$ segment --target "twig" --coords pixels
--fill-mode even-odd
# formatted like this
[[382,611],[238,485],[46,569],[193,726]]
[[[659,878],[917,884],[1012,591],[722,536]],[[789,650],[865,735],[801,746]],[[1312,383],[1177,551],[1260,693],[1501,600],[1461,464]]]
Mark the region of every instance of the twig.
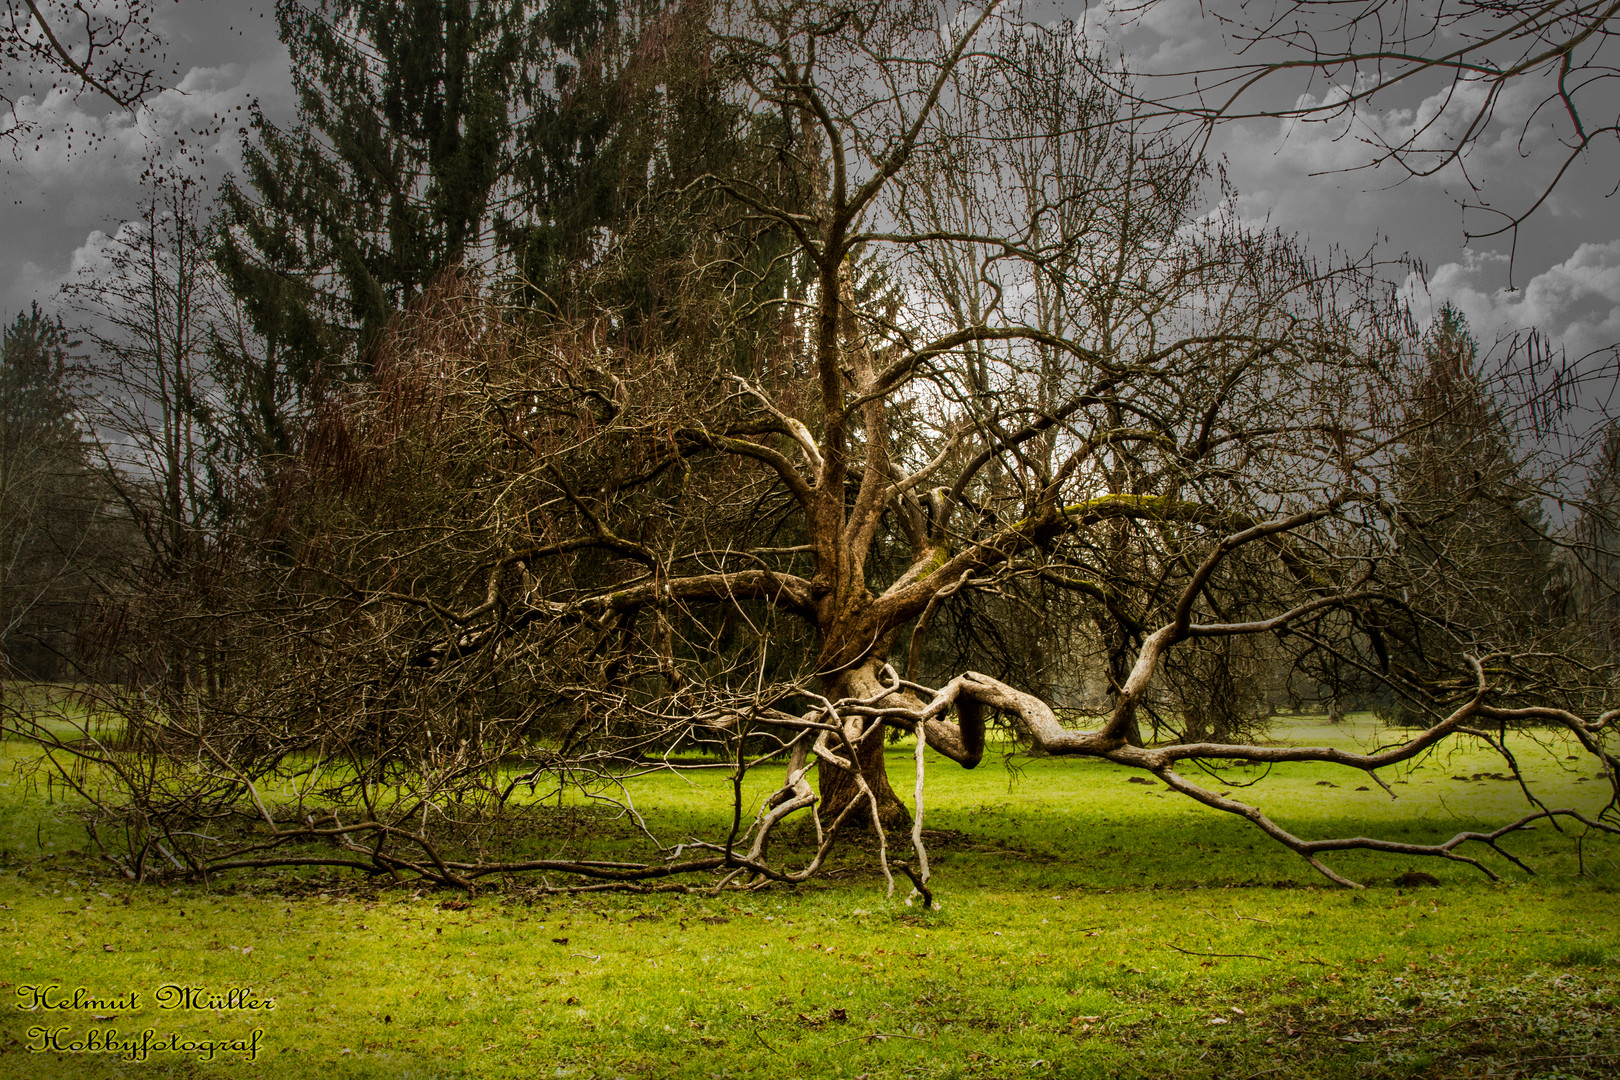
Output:
[[1471,1024],[1482,1024],[1502,1021],[1509,1018],[1501,1016],[1485,1016],[1481,1017],[1468,1017],[1445,1026],[1437,1034],[1443,1034],[1451,1031],[1459,1027]]
[[915,890],[922,900],[924,909],[936,909],[937,905],[931,892],[927,887],[925,874],[920,874],[905,862],[897,862],[893,864],[904,873],[911,881]]
[[852,1037],[829,1045],[829,1049],[849,1043],[864,1040],[869,1042],[881,1039],[901,1038],[916,1041],[929,1041],[928,1039],[916,1036],[893,1033],[885,1033],[875,1031],[869,1034]]
[[1228,958],[1250,958],[1274,963],[1276,958],[1254,954],[1244,954],[1240,953],[1234,954],[1211,952],[1204,952],[1184,949],[1173,944],[1165,943],[1166,947],[1187,955]]

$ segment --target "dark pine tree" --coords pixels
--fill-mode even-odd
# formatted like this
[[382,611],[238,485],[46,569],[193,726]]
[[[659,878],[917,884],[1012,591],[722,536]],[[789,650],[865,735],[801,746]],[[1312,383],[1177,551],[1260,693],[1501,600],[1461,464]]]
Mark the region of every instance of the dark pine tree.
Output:
[[70,384],[77,345],[59,317],[49,317],[36,304],[0,330],[0,648],[6,673],[51,679],[69,677],[76,663],[76,625],[95,592],[96,566],[104,560],[110,530],[116,526],[103,489],[95,481],[86,440],[78,422]]
[[1481,372],[1477,346],[1462,315],[1447,304],[1424,341],[1425,367],[1407,396],[1404,446],[1396,470],[1395,556],[1388,570],[1407,581],[1405,606],[1372,614],[1368,622],[1376,653],[1398,679],[1420,687],[1464,674],[1463,656],[1524,647],[1551,623],[1546,596],[1553,572],[1553,553],[1535,491],[1516,452],[1512,431]]

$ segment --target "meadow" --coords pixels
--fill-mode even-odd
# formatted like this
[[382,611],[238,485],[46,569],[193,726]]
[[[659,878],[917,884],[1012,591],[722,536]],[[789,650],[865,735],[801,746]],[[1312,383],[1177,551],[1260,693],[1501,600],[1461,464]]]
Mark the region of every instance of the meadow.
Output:
[[[1500,882],[1460,864],[1351,853],[1329,859],[1368,889],[1340,890],[1250,827],[1100,762],[1003,756],[969,773],[930,755],[927,820],[937,911],[888,895],[871,853],[846,845],[829,875],[800,887],[714,895],[542,894],[520,879],[472,897],[333,874],[241,874],[133,887],[95,857],[71,802],[33,770],[30,746],[10,739],[0,754],[0,1077],[87,1078],[128,1076],[309,1078],[728,1077],[964,1078],[969,1077],[1611,1077],[1620,1074],[1620,843],[1545,827],[1504,841],[1537,872],[1532,877],[1476,844]],[[1488,753],[1458,748],[1388,774],[1395,800],[1359,774],[1318,764],[1230,774],[1273,816],[1303,835],[1381,835],[1430,840],[1516,816],[1524,800]],[[622,842],[629,829],[609,811],[578,802],[535,811],[526,844],[554,853]],[[717,774],[638,781],[637,805],[653,826],[671,833],[724,807]],[[1551,805],[1598,810],[1608,787],[1545,732],[1520,755]],[[1286,718],[1275,739],[1365,746],[1381,733],[1371,716],[1331,726],[1316,717]],[[892,747],[895,786],[909,792],[912,749]]]

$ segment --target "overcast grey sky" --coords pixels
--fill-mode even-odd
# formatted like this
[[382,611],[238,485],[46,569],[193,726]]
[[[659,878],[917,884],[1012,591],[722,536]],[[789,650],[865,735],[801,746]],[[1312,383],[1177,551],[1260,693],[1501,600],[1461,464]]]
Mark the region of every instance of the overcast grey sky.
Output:
[[[1212,147],[1239,191],[1238,212],[1247,220],[1301,234],[1320,252],[1332,246],[1358,254],[1374,246],[1384,258],[1408,253],[1426,265],[1429,293],[1464,310],[1483,342],[1534,325],[1577,355],[1620,341],[1620,199],[1607,197],[1620,175],[1620,153],[1607,147],[1583,160],[1519,235],[1510,283],[1505,239],[1466,245],[1459,200],[1471,191],[1457,167],[1431,178],[1399,180],[1393,169],[1345,171],[1368,161],[1367,133],[1397,133],[1424,116],[1432,83],[1362,113],[1356,125],[1249,120],[1219,128]],[[180,139],[216,179],[237,164],[239,106],[256,97],[272,117],[290,118],[293,98],[286,54],[276,38],[272,0],[184,0],[159,8],[170,57],[182,75],[176,87],[152,98],[138,115],[108,114],[98,101],[57,96],[19,101],[18,111],[47,125],[52,134],[24,148],[0,173],[0,317],[8,318],[33,300],[57,308],[57,292],[135,209],[143,152],[178,155]],[[1138,67],[1149,70],[1208,66],[1223,61],[1231,48],[1196,0],[1156,0],[1145,16],[1126,27],[1099,6],[1066,5],[1064,11],[1131,52]],[[1544,89],[1528,82],[1503,99],[1496,122],[1465,160],[1468,177],[1504,206],[1525,205],[1536,196],[1553,135],[1551,119],[1520,130]],[[1278,85],[1271,93],[1287,98],[1302,88]],[[1332,92],[1318,81],[1316,94]]]
[[181,74],[175,87],[149,99],[137,115],[109,110],[105,102],[88,93],[77,100],[65,94],[19,99],[17,113],[49,130],[43,138],[23,141],[15,158],[0,148],[0,193],[0,317],[6,318],[35,300],[48,307],[58,307],[57,291],[121,223],[136,212],[144,153],[180,157],[182,138],[188,151],[200,154],[212,179],[219,178],[238,164],[243,106],[256,96],[271,116],[291,116],[293,99],[287,53],[276,38],[272,0],[183,0],[157,7],[160,28],[169,45],[169,59]]

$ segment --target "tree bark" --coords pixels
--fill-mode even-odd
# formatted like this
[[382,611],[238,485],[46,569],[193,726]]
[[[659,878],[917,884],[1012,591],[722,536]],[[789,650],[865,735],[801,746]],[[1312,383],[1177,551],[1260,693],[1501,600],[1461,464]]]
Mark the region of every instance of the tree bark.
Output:
[[[872,733],[858,748],[857,763],[878,804],[878,818],[887,834],[892,835],[909,827],[912,819],[910,811],[894,791],[888,779],[884,752],[886,732],[879,730]],[[861,800],[840,828],[853,831],[874,831],[869,799],[861,791],[855,774],[821,758],[818,765],[818,780],[822,820],[831,823],[852,800]],[[827,697],[834,702],[842,698],[871,698],[883,688],[877,674],[881,661],[869,660],[828,680]],[[907,693],[904,704],[919,704]]]
[[[835,819],[852,800],[861,800],[841,826],[841,830],[873,832],[870,802],[860,790],[855,775],[823,759],[818,764],[819,790],[823,820],[829,822]],[[912,819],[910,811],[893,790],[887,776],[884,755],[884,733],[874,733],[860,748],[858,763],[878,802],[879,818],[885,832],[892,837],[910,827]]]

